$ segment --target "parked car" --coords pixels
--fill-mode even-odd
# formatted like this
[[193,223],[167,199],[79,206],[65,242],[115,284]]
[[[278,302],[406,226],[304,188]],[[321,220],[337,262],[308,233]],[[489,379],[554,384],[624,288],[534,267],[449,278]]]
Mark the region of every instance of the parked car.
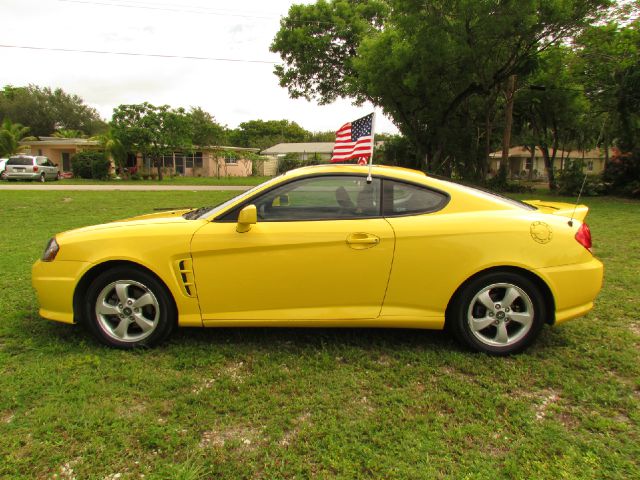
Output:
[[7,158],[0,158],[0,179],[4,179],[5,177],[5,170],[6,166]]
[[5,169],[4,178],[8,180],[36,180],[42,182],[49,180],[57,180],[59,177],[59,167],[44,156],[20,155],[8,157]]
[[520,202],[410,170],[391,167],[374,166],[371,182],[367,182],[367,168],[353,165],[323,165],[292,170],[215,207],[161,212],[61,233],[50,240],[43,255],[33,266],[33,281],[44,318],[85,325],[101,343],[120,348],[157,345],[177,326],[256,326],[448,328],[470,349],[501,355],[519,352],[532,343],[545,324],[558,324],[587,313],[601,287],[604,266],[592,254],[586,206],[544,201]]

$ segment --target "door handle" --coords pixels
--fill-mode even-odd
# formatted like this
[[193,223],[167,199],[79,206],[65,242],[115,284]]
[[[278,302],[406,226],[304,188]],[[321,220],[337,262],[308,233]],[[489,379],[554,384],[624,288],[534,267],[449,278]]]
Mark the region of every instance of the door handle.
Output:
[[361,249],[365,248],[369,248],[374,246],[380,243],[380,239],[378,236],[371,234],[359,232],[348,235],[346,242],[353,248]]

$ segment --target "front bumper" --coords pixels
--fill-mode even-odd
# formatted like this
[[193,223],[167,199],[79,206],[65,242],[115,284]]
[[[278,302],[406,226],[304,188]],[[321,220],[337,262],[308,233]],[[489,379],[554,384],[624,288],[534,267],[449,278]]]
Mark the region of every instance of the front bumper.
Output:
[[69,261],[60,261],[44,262],[38,259],[32,267],[32,284],[36,291],[40,307],[39,313],[43,318],[66,323],[74,323],[73,297],[76,286],[82,276],[90,266],[89,262]]
[[559,324],[571,319],[585,315],[593,308],[593,303],[603,284],[604,266],[596,257],[585,263],[545,268],[536,271],[546,282],[551,289],[555,300],[555,324]]

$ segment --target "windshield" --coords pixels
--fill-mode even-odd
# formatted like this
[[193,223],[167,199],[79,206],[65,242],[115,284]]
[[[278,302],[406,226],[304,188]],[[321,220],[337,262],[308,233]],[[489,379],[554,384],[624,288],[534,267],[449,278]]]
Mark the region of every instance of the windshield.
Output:
[[222,203],[212,207],[202,207],[184,214],[182,218],[189,219],[200,219],[213,216],[227,208],[230,205],[238,201],[238,202],[250,196],[258,190],[267,185],[277,182],[282,175],[280,175],[250,189]]

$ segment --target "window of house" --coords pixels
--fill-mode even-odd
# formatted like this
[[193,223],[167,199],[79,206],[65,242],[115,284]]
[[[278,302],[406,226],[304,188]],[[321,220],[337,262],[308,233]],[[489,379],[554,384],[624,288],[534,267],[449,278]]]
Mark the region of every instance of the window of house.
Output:
[[195,152],[194,157],[194,164],[195,168],[202,168],[203,166],[203,153],[201,152]]
[[237,157],[234,155],[226,154],[224,157],[225,163],[228,164],[237,164]]
[[175,172],[179,174],[184,174],[185,172],[185,159],[183,155],[177,154],[175,156]]
[[162,164],[164,168],[169,168],[173,169],[174,167],[174,159],[173,154],[171,155],[163,155],[162,158]]
[[594,164],[593,160],[589,160],[587,163],[587,170],[589,171],[593,171],[594,165]]
[[531,157],[527,157],[525,160],[525,170],[531,171],[533,164],[532,166],[533,161]]

